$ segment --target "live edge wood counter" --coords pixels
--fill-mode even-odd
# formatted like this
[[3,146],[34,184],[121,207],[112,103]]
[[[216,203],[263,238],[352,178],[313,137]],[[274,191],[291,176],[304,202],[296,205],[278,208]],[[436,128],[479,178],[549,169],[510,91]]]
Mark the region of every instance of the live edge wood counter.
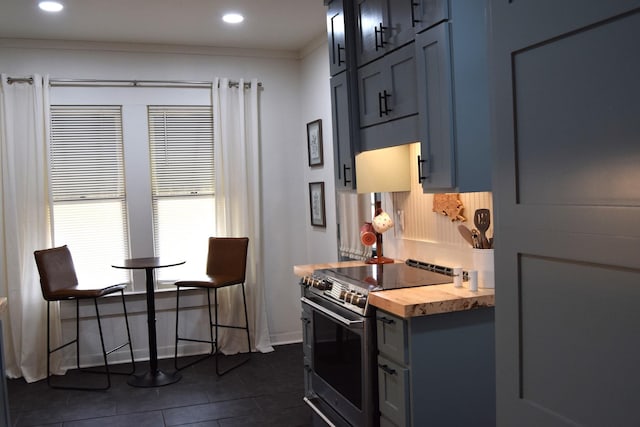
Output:
[[[403,318],[407,318],[468,310],[481,307],[493,307],[495,302],[494,289],[478,289],[478,291],[470,291],[466,282],[462,288],[455,288],[452,283],[436,285],[372,292],[369,296],[369,303],[378,308]],[[294,274],[301,277],[312,274],[314,270],[328,268],[363,265],[361,261],[350,261],[320,264],[314,264],[294,266]]]

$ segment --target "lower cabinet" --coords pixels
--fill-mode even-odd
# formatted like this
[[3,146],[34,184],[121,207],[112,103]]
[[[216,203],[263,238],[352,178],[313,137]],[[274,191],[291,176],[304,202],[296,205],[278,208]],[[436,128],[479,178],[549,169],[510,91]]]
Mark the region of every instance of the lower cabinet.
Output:
[[379,354],[378,362],[379,407],[383,418],[387,418],[387,423],[390,425],[405,426],[410,418],[409,413],[409,406],[407,400],[409,393],[409,368],[395,362]]
[[478,309],[410,318],[404,319],[383,311],[376,312],[378,352],[378,370],[380,426],[436,426],[440,427],[469,425],[478,426],[495,426],[495,381],[494,308],[478,308]]

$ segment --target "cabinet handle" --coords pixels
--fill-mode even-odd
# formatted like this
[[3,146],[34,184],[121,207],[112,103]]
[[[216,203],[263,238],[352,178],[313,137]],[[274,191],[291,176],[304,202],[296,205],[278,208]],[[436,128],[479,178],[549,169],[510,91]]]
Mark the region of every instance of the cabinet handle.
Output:
[[389,28],[385,26],[384,27],[382,21],[379,25],[379,29],[377,25],[374,30],[375,42],[375,49],[377,52],[379,48],[380,49],[384,48],[385,44],[387,43],[384,39],[384,31],[388,29]]
[[346,49],[339,44],[337,46],[337,56],[338,66],[342,65],[344,62],[344,60],[342,58],[341,53],[344,49]]
[[421,159],[420,155],[417,156],[418,176],[418,183],[422,185],[422,181],[428,178],[428,175],[423,175],[423,164],[427,162],[426,160]]
[[396,322],[392,319],[390,319],[386,317],[382,316],[383,317],[379,317],[378,320],[385,324],[393,324]]
[[[385,90],[383,92],[379,92],[378,94],[379,108],[379,117],[382,117],[384,115],[389,115],[389,114],[392,110],[388,108],[388,99],[391,95]],[[383,106],[383,101],[384,103],[384,109]]]
[[383,25],[382,21],[379,25],[380,25],[380,44],[383,49],[386,43],[387,43],[384,39],[384,31],[385,31],[389,28]]
[[392,95],[386,92],[388,91],[384,90],[383,93],[385,108],[384,112],[386,116],[387,115],[393,110],[389,108],[388,107],[388,99]]
[[395,369],[389,368],[389,366],[385,364],[378,364],[379,368],[383,370],[385,372],[390,375],[396,375],[397,373]]
[[420,3],[414,2],[413,0],[409,0],[411,1],[411,16],[412,22],[414,25],[421,22],[421,20],[415,18],[415,7],[420,6]]
[[351,169],[349,166],[348,168],[346,164],[343,164],[343,178],[345,187],[348,183],[351,183],[351,180],[348,180],[347,177],[347,171],[350,171]]

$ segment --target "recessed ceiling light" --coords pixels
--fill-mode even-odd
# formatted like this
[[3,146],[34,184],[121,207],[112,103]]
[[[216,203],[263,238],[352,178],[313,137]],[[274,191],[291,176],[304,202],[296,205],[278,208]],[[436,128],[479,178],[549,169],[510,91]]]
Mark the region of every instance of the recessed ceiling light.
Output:
[[244,18],[241,14],[235,13],[228,13],[223,16],[223,21],[234,24],[241,23],[244,19]]
[[63,7],[62,3],[55,1],[43,1],[39,2],[39,8],[45,11],[50,12],[60,12],[63,8]]

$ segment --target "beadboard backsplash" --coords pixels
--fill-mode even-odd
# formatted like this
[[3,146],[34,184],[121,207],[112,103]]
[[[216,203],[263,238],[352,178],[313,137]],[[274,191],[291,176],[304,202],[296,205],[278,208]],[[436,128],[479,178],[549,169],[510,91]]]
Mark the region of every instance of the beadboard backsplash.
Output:
[[[467,219],[463,221],[453,221],[449,217],[433,211],[433,194],[424,194],[416,179],[416,188],[409,192],[393,193],[393,204],[395,224],[394,231],[395,238],[435,242],[464,247],[469,247],[468,243],[462,238],[458,230],[460,223],[471,229],[475,228],[473,218],[475,210],[481,208],[486,208],[492,211],[492,196],[491,192],[459,193],[459,199],[464,207],[461,215]],[[493,235],[493,220],[487,233],[488,237]]]

